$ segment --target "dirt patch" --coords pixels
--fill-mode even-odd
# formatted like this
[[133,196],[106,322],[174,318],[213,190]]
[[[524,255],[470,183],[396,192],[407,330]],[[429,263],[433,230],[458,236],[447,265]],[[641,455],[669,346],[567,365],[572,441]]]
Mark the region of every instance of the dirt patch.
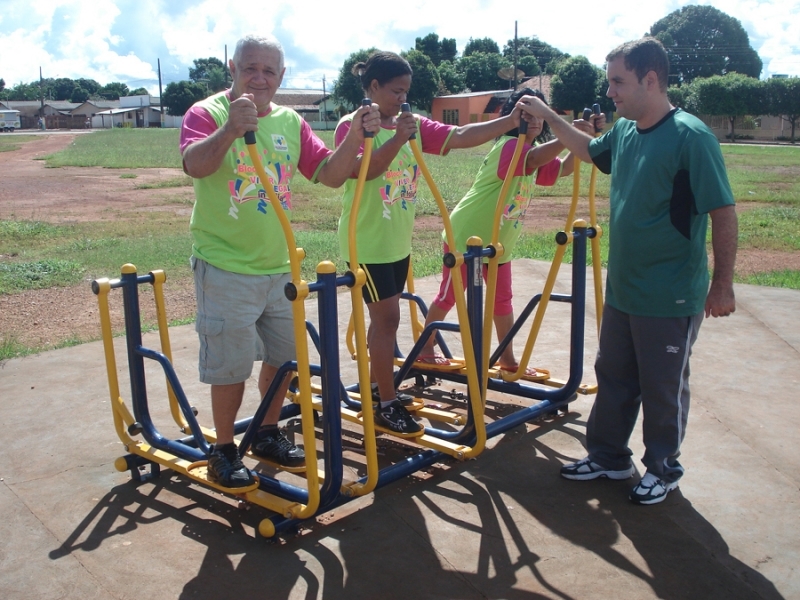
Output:
[[[47,168],[41,157],[67,147],[78,134],[67,133],[55,135],[43,135],[15,151],[3,153],[4,173],[0,194],[0,219],[39,220],[55,223],[84,222],[119,219],[121,215],[157,211],[172,211],[188,220],[193,193],[190,187],[167,190],[172,199],[166,203],[164,190],[135,189],[144,184],[153,184],[182,176],[180,169],[163,169]],[[0,341],[11,339],[28,346],[49,347],[65,341],[99,339],[100,333],[97,300],[90,290],[89,281],[69,288],[53,288],[0,296]],[[742,250],[737,257],[737,273],[744,275],[771,270],[800,269],[800,253],[784,253],[772,251]],[[525,229],[550,231],[563,228],[569,198],[547,198],[533,203],[526,218]],[[194,286],[190,280],[168,280],[165,286],[168,319],[186,319],[195,316]],[[145,322],[156,322],[151,291],[145,285],[141,304]],[[120,294],[110,294],[114,329],[122,329]],[[441,229],[440,218],[427,216],[418,218],[416,227],[423,229]],[[175,203],[176,196],[185,199],[185,204]],[[122,174],[135,174],[137,178],[122,178]],[[585,208],[577,217],[587,219]]]

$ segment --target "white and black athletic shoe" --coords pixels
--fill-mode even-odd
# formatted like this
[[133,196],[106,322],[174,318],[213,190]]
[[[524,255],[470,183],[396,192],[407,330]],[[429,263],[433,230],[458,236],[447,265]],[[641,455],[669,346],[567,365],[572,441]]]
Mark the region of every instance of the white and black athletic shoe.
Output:
[[397,433],[406,434],[418,433],[422,430],[422,426],[415,421],[400,401],[396,400],[388,406],[384,408],[379,406],[375,414],[376,423]]
[[649,473],[645,473],[641,480],[632,490],[629,497],[632,502],[636,504],[647,505],[659,503],[663,501],[669,493],[678,487],[678,481],[670,482],[666,482],[656,476]]
[[608,469],[590,460],[591,458],[587,457],[579,461],[563,465],[560,471],[562,476],[568,479],[581,481],[588,480],[604,477],[614,480],[621,480],[630,478],[634,472],[633,464],[624,470],[614,470]]

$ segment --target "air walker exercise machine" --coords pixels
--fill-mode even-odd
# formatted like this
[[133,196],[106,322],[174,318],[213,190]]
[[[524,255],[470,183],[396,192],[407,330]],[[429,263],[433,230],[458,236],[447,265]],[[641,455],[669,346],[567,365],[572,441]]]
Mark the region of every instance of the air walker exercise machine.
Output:
[[[445,377],[466,385],[462,411],[447,412],[428,406],[418,397],[410,408],[419,417],[449,425],[446,429],[429,426],[417,434],[400,434],[381,429],[374,423],[371,393],[363,403],[359,390],[371,390],[362,291],[366,275],[357,266],[356,221],[372,150],[372,137],[367,135],[349,225],[351,270],[339,276],[332,261],[319,262],[314,283],[301,279],[300,264],[306,253],[296,246],[293,232],[278,198],[259,157],[254,132],[245,136],[249,156],[285,234],[293,280],[284,288],[293,310],[297,359],[281,366],[253,416],[235,422],[239,453],[253,458],[248,449],[271,402],[279,385],[287,374],[296,374],[280,417],[281,422],[299,415],[307,466],[289,470],[267,463],[274,475],[254,471],[255,483],[248,488],[226,488],[207,479],[207,458],[216,439],[215,431],[200,424],[173,367],[163,290],[166,275],[162,270],[140,275],[133,264],[123,265],[119,279],[99,279],[92,282],[92,291],[97,294],[114,426],[127,454],[115,460],[115,467],[140,482],[158,477],[163,466],[197,483],[269,511],[258,527],[259,534],[268,538],[297,527],[302,522],[449,457],[461,460],[478,456],[484,450],[487,439],[564,406],[580,391],[590,393],[592,388],[581,384],[583,355],[586,239],[595,239],[598,229],[579,220],[572,224],[577,200],[578,166],[576,158],[573,203],[568,220],[572,231],[558,233],[559,259],[566,245],[573,244],[572,294],[552,294],[553,269],[542,294],[531,300],[509,335],[514,335],[537,305],[540,312],[549,300],[571,304],[570,373],[566,382],[550,380],[533,385],[492,377],[489,368],[502,347],[488,357],[484,322],[481,266],[484,256],[495,262],[503,250],[495,238],[486,248],[478,238],[473,238],[466,253],[452,253],[444,258],[453,268],[458,324],[439,322],[419,332],[418,338],[407,358],[399,360],[396,383],[410,377]],[[425,369],[414,361],[426,339],[442,329],[459,333],[464,351],[463,368],[451,372]],[[358,382],[349,385],[342,381],[339,354],[337,289],[350,287]],[[166,378],[168,406],[178,432],[161,433],[152,420],[145,373],[145,359],[156,361]],[[130,408],[120,392],[108,297],[114,289],[122,292],[130,389]],[[138,287],[151,284],[156,308],[160,351],[143,345]],[[537,401],[487,425],[484,416],[488,388]],[[354,432],[363,440],[364,475],[351,481],[344,478],[343,435]],[[413,454],[388,466],[379,467],[376,436],[391,436],[407,446]],[[423,161],[415,139],[409,142],[441,211],[449,246],[455,248],[446,207]],[[317,296],[318,329],[305,319],[306,299]],[[523,127],[508,177],[514,173],[524,138]],[[319,364],[309,363],[309,338],[320,356]],[[502,212],[509,186],[504,184],[498,203],[498,215]],[[462,262],[468,264],[466,290],[460,275]],[[486,308],[491,322],[492,289],[488,289]],[[415,303],[426,311],[421,299],[406,295]],[[522,360],[527,361],[532,345],[530,341]]]

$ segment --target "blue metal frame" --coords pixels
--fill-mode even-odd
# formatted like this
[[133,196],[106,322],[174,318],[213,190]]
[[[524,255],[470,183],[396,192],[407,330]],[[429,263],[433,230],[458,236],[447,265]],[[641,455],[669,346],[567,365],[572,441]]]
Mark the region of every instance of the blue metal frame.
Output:
[[[111,282],[111,287],[123,289],[126,338],[133,413],[147,444],[193,462],[205,459],[210,450],[170,361],[163,353],[143,347],[137,286],[154,282],[153,274],[139,276],[133,272]],[[353,498],[341,493],[343,481],[343,463],[341,409],[343,403],[358,410],[360,403],[348,397],[345,390],[354,390],[357,386],[346,387],[341,380],[339,353],[337,287],[354,285],[352,272],[341,276],[321,273],[316,282],[309,284],[309,291],[318,295],[319,333],[307,322],[307,330],[321,357],[319,365],[311,365],[311,375],[321,377],[321,400],[323,409],[320,422],[324,451],[325,476],[318,513],[325,512]],[[537,400],[536,404],[521,409],[488,425],[486,437],[493,437],[569,403],[574,398],[583,374],[584,327],[586,275],[586,239],[594,234],[593,229],[575,228],[573,236],[572,293],[568,295],[552,295],[551,300],[571,303],[570,376],[565,386],[555,389],[489,378],[489,389]],[[191,431],[189,436],[170,440],[157,430],[150,416],[144,365],[145,358],[158,362],[164,371]],[[468,308],[478,369],[482,369],[483,282],[481,271],[482,259],[494,250],[478,247],[469,247],[465,256],[468,274],[466,286]],[[425,329],[396,375],[396,383],[421,374],[466,384],[466,376],[455,372],[428,370],[414,361],[426,340],[440,330],[459,331],[457,324],[436,322]],[[377,489],[443,459],[443,454],[436,450],[424,449],[417,454],[382,469],[378,475]],[[247,450],[284,374],[296,371],[296,362],[282,365],[253,417],[237,421],[234,431],[244,433],[240,446],[241,453]],[[307,490],[259,473],[259,488],[278,497],[305,504],[309,500]],[[424,434],[470,446],[476,436],[471,404],[467,401],[468,422],[458,431],[444,431],[427,426]],[[509,336],[513,337],[538,304],[540,295],[531,300],[515,323]],[[138,469],[149,462],[138,455],[126,455],[125,461],[135,479],[141,479]],[[299,524],[298,520],[275,515],[270,518],[278,533]],[[281,411],[281,420],[299,414],[298,406],[290,404]],[[419,304],[425,315],[427,310],[423,300],[409,294],[403,294]],[[158,476],[158,464],[152,463],[152,476]],[[494,361],[502,350],[502,344],[489,360]],[[358,481],[366,483],[366,476]]]

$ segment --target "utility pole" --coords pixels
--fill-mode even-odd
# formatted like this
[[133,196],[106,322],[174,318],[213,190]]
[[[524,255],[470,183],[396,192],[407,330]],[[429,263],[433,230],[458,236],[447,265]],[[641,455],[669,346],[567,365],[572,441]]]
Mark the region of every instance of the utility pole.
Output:
[[162,81],[160,65],[160,59],[157,59],[158,72],[159,88],[159,96],[160,118],[160,127],[163,128],[164,126],[164,108],[162,99],[163,95],[162,88]]
[[324,130],[327,131],[328,129],[328,124],[326,102],[326,83],[325,76],[324,73],[322,78],[323,88],[323,110]]
[[227,49],[227,45],[225,45],[224,48],[224,68],[223,66],[224,76],[225,85],[227,88],[228,80],[229,69],[228,62]]
[[518,57],[517,30],[517,21],[515,21],[514,51],[514,62],[513,69],[514,67],[513,82],[513,90],[516,91],[518,83],[517,82]]
[[42,69],[40,65],[40,115],[43,125],[42,129],[46,129],[46,125],[44,109],[44,87],[42,73]]

